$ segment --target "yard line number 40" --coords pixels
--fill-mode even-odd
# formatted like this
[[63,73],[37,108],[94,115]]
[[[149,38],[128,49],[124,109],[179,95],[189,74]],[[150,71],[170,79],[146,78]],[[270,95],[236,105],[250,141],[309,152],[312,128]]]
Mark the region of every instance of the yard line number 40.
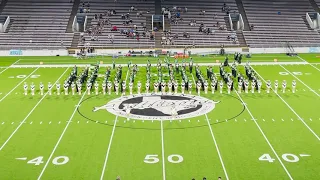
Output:
[[[298,157],[298,155],[287,153],[283,154],[282,154],[281,158],[285,161],[287,162],[294,163],[298,162],[300,160],[299,156],[301,157],[306,157],[311,155],[305,154],[300,154]],[[273,159],[270,155],[270,154],[265,153],[267,154],[264,154],[258,158],[261,161],[266,161],[271,163],[275,161],[275,159]]]
[[[69,162],[69,157],[65,156],[59,156],[55,157],[52,161],[52,164],[57,165],[63,165]],[[43,163],[44,163],[43,158],[43,156],[38,156],[40,157],[37,157],[28,161],[27,160],[27,164],[33,164],[37,166]]]

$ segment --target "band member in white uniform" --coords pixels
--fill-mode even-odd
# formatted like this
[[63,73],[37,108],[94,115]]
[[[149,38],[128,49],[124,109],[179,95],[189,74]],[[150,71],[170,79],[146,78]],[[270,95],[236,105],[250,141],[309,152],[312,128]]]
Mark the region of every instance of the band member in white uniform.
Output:
[[283,80],[282,85],[282,92],[285,93],[286,87],[286,83],[287,85],[286,80]]
[[232,81],[233,80],[229,80],[227,84],[228,92],[229,95],[231,91]]
[[238,83],[238,91],[241,95],[242,89],[242,87],[243,83],[241,79],[240,79]]
[[98,95],[99,93],[99,85],[97,81],[96,81],[94,85],[95,87],[95,94]]
[[119,83],[120,82],[116,81],[115,80],[114,85],[116,93],[117,96],[119,93]]
[[181,93],[184,94],[185,88],[185,84],[184,80],[182,80],[181,85]]
[[275,89],[274,90],[276,94],[278,90],[278,80],[275,80],[274,85]]
[[258,80],[258,85],[257,83],[258,87],[258,93],[261,93],[261,88],[262,84],[261,80]]
[[24,94],[27,95],[28,93],[28,86],[26,82],[24,82]]
[[178,92],[178,82],[176,81],[174,81],[174,89],[176,95]]
[[148,80],[146,83],[146,93],[149,93],[150,87],[150,82]]
[[42,82],[40,82],[40,91],[41,97],[44,93],[44,86]]
[[166,84],[164,80],[161,84],[161,88],[162,94],[165,94],[166,90]]
[[267,93],[270,93],[271,85],[271,81],[269,79],[266,84],[267,89]]
[[244,83],[245,87],[245,93],[248,93],[249,85],[249,81],[246,79]]
[[216,79],[213,79],[211,83],[211,91],[213,95],[215,92],[216,83]]
[[125,95],[126,91],[126,82],[124,80],[122,83],[122,95]]
[[197,83],[197,92],[200,97],[201,82],[199,80]]
[[139,95],[141,92],[141,82],[139,80],[137,84],[137,89]]
[[76,87],[76,85],[73,81],[71,85],[72,95],[75,95]]
[[132,95],[133,87],[133,83],[131,82],[129,82],[129,87],[130,95]]
[[52,85],[50,81],[48,84],[48,91],[49,95],[52,95]]
[[65,95],[68,95],[68,89],[69,85],[66,80],[64,83],[64,91]]
[[296,81],[294,79],[292,82],[292,92],[295,93],[296,85]]
[[222,93],[223,87],[223,81],[221,79],[220,84],[220,93]]
[[102,92],[104,96],[106,93],[107,82],[103,81],[105,82],[102,82]]
[[192,82],[190,80],[188,84],[189,94],[192,94]]
[[59,81],[56,85],[57,93],[57,95],[60,95],[60,85]]
[[112,85],[111,81],[108,81],[107,85],[108,91],[109,96],[111,93]]
[[35,92],[35,86],[33,82],[32,82],[30,86],[31,90],[31,95],[34,96]]
[[91,93],[92,83],[91,82],[87,82],[87,87],[88,95],[92,94]]
[[209,93],[208,92],[208,82],[206,81],[204,82],[204,86],[205,94]]
[[78,94],[81,95],[82,87],[82,83],[79,81],[77,82]]
[[168,91],[170,95],[172,91],[172,82],[170,80],[168,83]]
[[251,83],[251,92],[254,93],[256,85],[256,83],[257,82],[253,81]]

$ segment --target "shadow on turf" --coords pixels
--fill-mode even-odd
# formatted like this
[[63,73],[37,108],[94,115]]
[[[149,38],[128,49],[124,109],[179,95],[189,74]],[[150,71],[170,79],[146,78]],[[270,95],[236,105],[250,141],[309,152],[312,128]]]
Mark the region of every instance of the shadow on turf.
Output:
[[[226,119],[225,120],[225,121],[216,122],[214,123],[210,123],[210,125],[215,125],[227,122],[227,121],[231,121],[238,117],[239,116],[244,112],[246,108],[244,104],[243,106],[241,99],[237,97],[229,94],[223,93],[223,94],[231,97],[236,99],[241,103],[243,108],[242,109],[240,113],[230,118]],[[113,124],[105,123],[101,122],[98,120],[94,120],[90,118],[85,116],[85,115],[80,112],[79,108],[82,103],[94,97],[99,96],[97,95],[95,96],[91,96],[87,98],[82,101],[81,102],[77,108],[77,112],[84,118],[95,123],[112,127],[115,125]],[[133,127],[129,127],[118,125],[115,126],[118,128],[136,129],[141,130],[162,130],[159,128],[145,128]],[[202,125],[201,125],[186,127],[168,128],[163,129],[165,130],[169,130],[186,129],[204,127],[209,126],[206,124]]]

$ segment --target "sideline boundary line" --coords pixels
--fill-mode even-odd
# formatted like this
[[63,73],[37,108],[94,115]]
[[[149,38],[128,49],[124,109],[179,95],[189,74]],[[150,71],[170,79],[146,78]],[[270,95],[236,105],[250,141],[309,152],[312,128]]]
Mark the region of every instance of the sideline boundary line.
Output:
[[[9,137],[5,142],[0,148],[0,152],[4,147],[9,141],[18,130],[25,122],[28,118],[33,112],[36,108],[42,101],[46,96],[49,92],[46,92],[43,96],[38,102],[31,110],[28,114],[21,122],[17,128],[13,131]],[[70,68],[67,68],[61,75],[58,79],[53,85],[55,85],[63,76],[67,71]]]
[[[216,140],[211,126],[207,115],[206,113],[205,115],[209,129],[214,143],[216,149],[218,154],[219,159],[225,175],[226,179],[227,180],[229,180],[228,174],[227,172],[223,161],[222,156],[221,154]],[[195,85],[196,87],[196,82],[194,77],[192,73],[191,74],[192,78]]]
[[14,63],[7,67],[3,70],[0,72],[0,74],[1,74],[6,71],[6,70],[10,68],[21,60],[22,59],[18,59],[18,60],[14,62]]
[[[100,180],[103,180],[106,168],[107,168],[108,157],[109,157],[111,146],[113,140],[114,132],[115,134],[116,125],[118,118],[118,114],[115,119],[114,125],[112,131],[109,141],[108,148],[106,153],[105,160],[103,166],[102,172],[100,178]],[[129,68],[126,74],[125,82],[127,81],[128,75],[130,70]],[[124,94],[121,94],[121,98],[123,95]]]
[[27,79],[32,75],[33,75],[33,73],[37,71],[39,68],[40,67],[37,68],[33,71],[19,83],[11,90],[3,97],[0,99],[0,103],[1,102],[10,94],[19,86]]
[[[308,62],[304,59],[299,56],[297,56],[299,59],[311,66],[319,71],[320,71],[320,69],[315,66],[311,63]],[[320,64],[318,63],[313,63],[316,64]]]
[[[287,106],[299,119],[316,138],[320,141],[320,137],[310,128],[307,124],[298,114],[280,95],[276,92],[275,91],[272,86],[271,89]],[[265,79],[252,67],[250,66],[255,73],[266,83],[267,83]]]
[[251,117],[261,133],[271,149],[276,157],[287,174],[290,179],[293,180],[292,176],[291,175],[281,160],[279,156],[276,152],[275,150],[268,139],[258,123],[257,122],[256,120],[249,109],[247,105],[237,91],[235,91],[235,92],[245,107],[246,107],[247,111]]

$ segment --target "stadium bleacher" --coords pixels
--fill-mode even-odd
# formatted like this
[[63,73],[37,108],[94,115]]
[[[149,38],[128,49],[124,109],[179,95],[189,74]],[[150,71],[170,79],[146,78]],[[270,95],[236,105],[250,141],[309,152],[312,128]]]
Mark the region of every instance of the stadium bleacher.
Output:
[[39,48],[63,48],[70,47],[74,33],[65,33],[71,10],[73,4],[68,0],[29,0],[23,1],[13,0],[9,0],[6,5],[1,15],[4,16],[10,16],[11,20],[11,24],[8,33],[0,33],[0,48],[5,49],[10,49],[14,47],[23,48],[30,48],[34,49]]
[[279,47],[283,46],[285,42],[289,42],[293,46],[298,47],[311,46],[315,46],[320,43],[320,36],[318,32],[310,29],[304,20],[306,12],[315,12],[308,0],[281,0],[281,2],[276,0],[268,1],[246,0],[242,0],[248,19],[249,23],[255,27],[252,31],[244,31],[244,36],[248,45],[251,47]]
[[[116,15],[110,16],[105,16],[102,18],[109,18],[111,25],[105,25],[102,32],[98,35],[98,39],[95,41],[91,41],[91,36],[86,33],[84,37],[85,37],[85,42],[80,42],[78,47],[84,47],[85,43],[89,42],[91,47],[100,47],[113,48],[117,47],[144,48],[154,48],[154,40],[150,40],[149,38],[140,36],[139,41],[135,38],[129,38],[119,32],[123,29],[127,29],[131,26],[123,25],[123,20],[120,15],[129,13],[129,9],[133,6],[138,9],[130,13],[130,18],[137,27],[137,31],[141,34],[143,30],[141,23],[146,23],[146,16],[151,16],[155,11],[154,5],[154,1],[131,1],[129,0],[116,2],[113,0],[90,0],[90,13],[87,13],[88,18],[92,19],[91,22],[91,27],[89,24],[89,28],[96,25],[98,23],[98,19],[94,19],[95,14],[104,14],[108,10],[112,9],[116,11]],[[142,10],[142,17],[137,17],[137,12]],[[111,31],[113,25],[118,28],[118,31]],[[113,34],[114,40],[112,44],[109,37],[112,36]],[[79,5],[82,6],[82,3]],[[149,11],[149,13],[146,12]]]
[[[219,30],[220,25],[227,27],[227,25],[224,18],[229,16],[224,12],[222,12],[222,7],[224,3],[230,7],[231,13],[238,12],[237,7],[234,0],[219,0],[215,1],[207,0],[194,1],[190,0],[181,1],[177,0],[173,0],[171,1],[165,1],[162,3],[162,7],[171,8],[175,6],[183,8],[187,7],[187,13],[181,13],[181,17],[183,18],[183,21],[179,21],[178,24],[171,24],[171,33],[174,34],[176,33],[179,34],[179,38],[174,40],[174,46],[181,47],[193,45],[197,47],[201,47],[220,46],[223,44],[227,46],[238,46],[239,44],[237,39],[235,43],[227,39],[228,35],[231,35],[232,32],[227,30]],[[199,26],[202,21],[205,27],[209,27],[213,32],[209,35],[199,32]],[[186,38],[182,37],[182,32],[187,32],[190,34],[190,38]],[[190,26],[189,24],[192,20],[196,20],[198,26]],[[200,10],[205,11],[205,15],[200,15]],[[216,26],[216,22],[219,22],[219,26]],[[215,13],[216,17],[214,18]]]

